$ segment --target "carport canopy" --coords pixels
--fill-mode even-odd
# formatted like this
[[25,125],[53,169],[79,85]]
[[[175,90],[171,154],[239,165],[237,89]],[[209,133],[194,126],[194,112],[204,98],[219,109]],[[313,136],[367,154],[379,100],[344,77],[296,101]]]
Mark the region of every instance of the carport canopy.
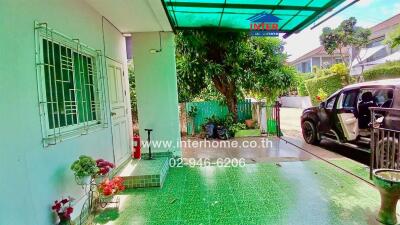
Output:
[[250,27],[250,23],[249,18],[255,15],[263,12],[274,15],[280,19],[278,23],[279,28],[279,32],[286,33],[284,37],[304,29],[312,23],[345,1],[346,0],[250,0],[162,0],[171,24],[175,30],[186,29],[195,29],[203,27],[218,27],[236,30],[248,31]]

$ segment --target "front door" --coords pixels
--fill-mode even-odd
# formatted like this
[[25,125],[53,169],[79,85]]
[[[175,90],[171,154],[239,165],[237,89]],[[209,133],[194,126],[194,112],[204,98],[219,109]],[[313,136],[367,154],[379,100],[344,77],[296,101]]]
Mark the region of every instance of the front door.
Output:
[[108,83],[109,93],[111,112],[112,134],[114,157],[114,163],[119,166],[123,161],[129,157],[130,150],[129,145],[129,138],[127,114],[126,99],[125,81],[123,68],[121,64],[112,60],[107,60],[107,69]]

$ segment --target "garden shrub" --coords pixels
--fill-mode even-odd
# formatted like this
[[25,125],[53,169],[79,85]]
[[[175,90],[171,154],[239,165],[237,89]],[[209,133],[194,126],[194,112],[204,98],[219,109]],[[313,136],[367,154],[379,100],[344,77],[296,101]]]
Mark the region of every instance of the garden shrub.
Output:
[[297,95],[300,96],[309,96],[309,94],[305,85],[305,81],[311,79],[315,78],[315,74],[311,73],[297,73],[295,76],[294,82],[293,85],[292,90],[297,90]]
[[304,79],[305,80],[311,79],[315,78],[315,73],[300,73],[300,74]]
[[319,88],[318,91],[317,98],[318,102],[321,102],[326,100],[328,96],[328,94],[321,88]]
[[377,66],[364,72],[363,76],[366,81],[379,80],[383,79],[400,78],[400,61],[396,61],[398,62],[390,62],[380,65]]
[[305,81],[305,85],[312,101],[313,105],[318,105],[318,101],[317,99],[318,93],[321,91],[318,89],[322,89],[322,91],[326,93],[327,96],[329,96],[335,92],[343,87],[342,82],[341,76],[336,74],[332,74],[334,75],[330,75],[319,78],[310,79]]
[[315,78],[320,78],[331,75],[331,73],[330,69],[324,68],[318,68],[315,73]]
[[342,81],[342,85],[344,86],[349,84],[350,83],[350,79],[349,70],[345,64],[343,63],[337,63],[339,64],[335,64],[330,67],[329,70],[332,73],[330,74],[335,74],[340,76]]
[[214,115],[208,118],[207,117],[206,123],[203,124],[202,127],[205,127],[206,124],[211,123],[216,124],[214,125],[219,125],[223,126],[228,130],[229,134],[230,137],[234,137],[236,132],[243,129],[246,129],[246,125],[243,123],[236,123],[235,124],[234,119],[232,114],[229,114],[225,117],[219,118]]
[[300,96],[308,96],[308,93],[306,89],[304,81],[305,81],[304,74],[300,73],[298,73],[293,77],[295,78],[293,84],[292,90],[297,90],[297,94]]
[[305,81],[303,80],[301,80],[298,85],[297,89],[299,97],[300,96],[308,96],[309,94],[305,85]]

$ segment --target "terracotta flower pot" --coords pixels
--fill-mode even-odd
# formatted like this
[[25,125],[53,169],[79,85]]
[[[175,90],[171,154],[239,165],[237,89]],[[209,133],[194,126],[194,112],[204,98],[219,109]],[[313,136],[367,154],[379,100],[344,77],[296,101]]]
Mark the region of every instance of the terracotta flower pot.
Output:
[[246,120],[245,121],[246,127],[251,128],[255,127],[254,126],[254,120],[250,119]]

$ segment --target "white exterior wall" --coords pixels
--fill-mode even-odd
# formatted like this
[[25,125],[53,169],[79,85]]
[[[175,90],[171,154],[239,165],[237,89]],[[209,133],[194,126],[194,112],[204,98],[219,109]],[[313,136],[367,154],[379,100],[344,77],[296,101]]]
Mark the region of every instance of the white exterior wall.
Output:
[[103,44],[102,16],[81,0],[0,0],[0,30],[1,34],[0,49],[0,125],[0,191],[2,198],[0,202],[0,225],[46,225],[55,223],[50,208],[52,203],[61,197],[72,196],[78,200],[73,217],[79,215],[84,190],[76,184],[70,166],[72,162],[82,154],[113,160],[112,136],[110,122],[108,128],[103,128],[87,135],[66,140],[51,147],[43,147],[41,126],[39,111],[35,58],[34,21],[47,22],[48,26],[70,37],[79,38],[81,42],[95,49],[105,51],[106,56],[122,63],[126,71],[125,41],[122,35],[106,21],[104,21],[105,36]]
[[[177,156],[181,156],[181,148],[176,144],[181,142],[180,134],[177,85],[174,34],[171,32],[143,32],[132,34],[134,64],[135,66],[135,76],[138,112],[138,118],[140,130],[139,131],[142,140],[147,140],[147,133],[144,129],[148,128],[153,129],[151,136],[151,141],[165,141],[164,144],[168,142],[172,144],[170,147],[162,145],[152,147],[152,152],[171,152]],[[148,149],[144,148],[141,153],[148,153]],[[158,49],[159,52],[151,52]],[[162,49],[160,49],[160,39]]]

